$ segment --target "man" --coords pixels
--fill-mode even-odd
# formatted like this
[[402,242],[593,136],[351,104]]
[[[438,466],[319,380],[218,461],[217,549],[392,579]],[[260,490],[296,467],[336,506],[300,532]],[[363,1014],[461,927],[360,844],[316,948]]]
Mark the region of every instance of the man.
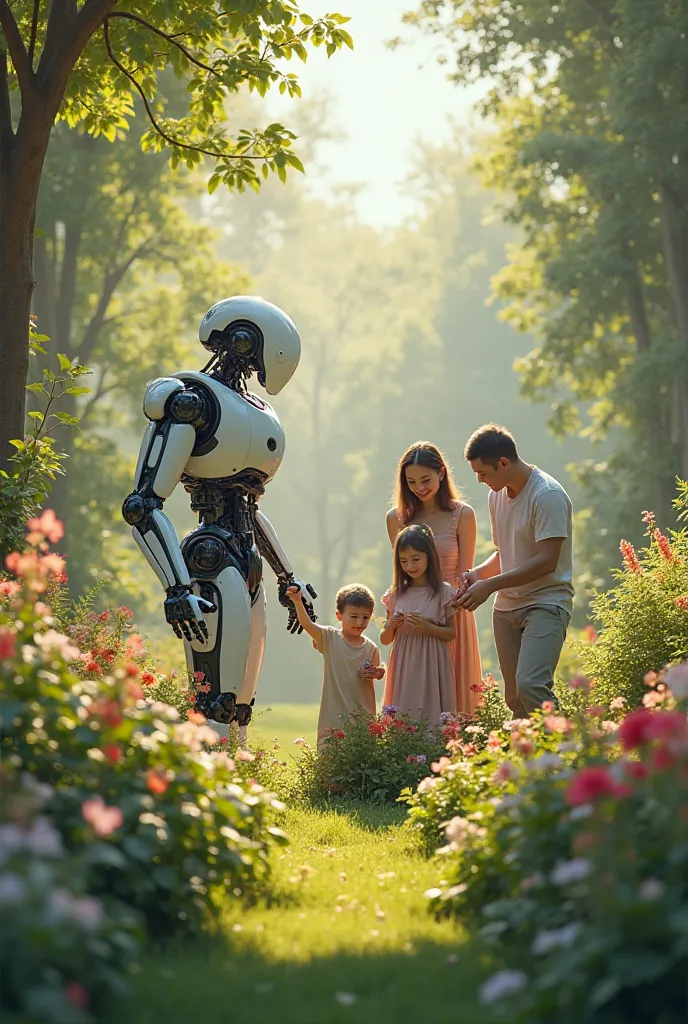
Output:
[[494,593],[493,634],[505,687],[505,699],[515,718],[526,717],[546,701],[554,701],[553,678],[564,641],[572,609],[572,505],[564,489],[554,478],[520,459],[512,434],[506,429],[489,423],[476,431],[469,440],[464,453],[479,481],[490,487],[489,508],[495,552],[483,563],[464,575],[465,591],[456,603],[458,607],[474,611]]

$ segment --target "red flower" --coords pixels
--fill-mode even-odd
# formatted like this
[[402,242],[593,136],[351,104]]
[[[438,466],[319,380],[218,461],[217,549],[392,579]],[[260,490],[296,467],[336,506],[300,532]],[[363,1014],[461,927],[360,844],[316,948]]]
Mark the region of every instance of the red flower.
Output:
[[76,982],[69,982],[65,988],[64,993],[65,998],[69,1005],[79,1010],[88,1010],[89,1001],[88,994],[85,988],[80,984]]
[[106,610],[102,612],[99,616],[99,621],[104,622],[108,622],[111,615],[110,611],[106,609]]
[[117,744],[109,744],[104,749],[104,753],[107,760],[114,764],[118,763],[122,757],[122,750]]
[[109,648],[103,650],[100,655],[101,660],[110,663],[114,661],[116,656],[116,652],[113,648]]
[[118,608],[119,613],[122,617],[129,618],[133,618],[133,612],[127,607],[122,605]]
[[223,745],[228,743],[228,739],[227,737],[223,737],[221,738],[220,739],[220,744]]
[[141,677],[141,680],[144,685],[153,685],[155,682],[155,675],[151,672],[144,672]]
[[62,572],[58,572],[60,573],[55,573],[51,576],[51,580],[54,584],[59,585],[63,585],[68,582],[68,578],[66,574]]
[[407,758],[407,762],[410,763],[415,763],[416,761],[416,756],[414,755],[408,755]]
[[333,735],[338,739],[342,739],[346,737],[344,731],[338,729],[333,731]]
[[650,716],[651,720],[649,731],[651,738],[656,739],[668,739],[684,735],[688,732],[688,721],[683,713],[676,711],[663,711],[654,713]]
[[115,728],[121,724],[123,717],[119,706],[115,700],[104,700],[100,699],[88,708],[88,714],[101,719],[105,725]]
[[147,772],[147,785],[150,792],[156,795],[161,795],[165,793],[169,785],[168,781],[164,774],[152,769]]
[[384,734],[386,730],[384,725],[379,722],[370,722],[368,725],[368,730],[371,735],[375,736],[379,736]]
[[418,731],[418,727],[414,725],[411,725],[407,727],[407,731],[410,733],[415,733]]
[[596,642],[598,638],[598,634],[592,625],[589,624],[585,627],[584,631],[587,641],[592,644]]
[[205,672],[197,671],[193,673],[194,680],[198,683],[202,683],[205,678]]
[[13,656],[15,652],[15,635],[10,631],[6,629],[0,629],[0,660],[4,660]]
[[629,761],[624,763],[624,769],[627,775],[632,778],[639,781],[643,780],[647,776],[648,772],[647,766],[643,762],[633,761]]
[[675,598],[675,603],[678,608],[682,610],[688,610],[688,595],[683,595]]
[[657,528],[653,532],[653,536],[663,557],[669,561],[673,561],[674,557],[671,548],[670,542],[666,536]]
[[665,744],[661,744],[653,751],[652,760],[653,767],[659,771],[666,771],[670,769],[674,766],[676,759]]
[[652,714],[643,708],[639,708],[625,716],[619,727],[618,735],[624,749],[629,750],[638,748],[648,742],[652,737]]
[[591,766],[580,771],[572,780],[567,790],[566,797],[567,802],[575,806],[595,801],[604,796],[620,797],[629,795],[630,791],[627,787],[616,782],[606,767]]
[[405,723],[400,719],[397,719],[393,720],[392,725],[397,728],[402,729],[406,728]]
[[620,541],[620,549],[626,569],[636,574],[640,574],[642,571],[638,557],[632,544],[626,540]]
[[85,664],[85,669],[89,674],[99,675],[101,672],[101,668],[95,660],[90,660]]
[[135,663],[131,662],[127,662],[125,665],[125,669],[126,675],[132,677],[136,677],[139,675],[140,671],[139,667]]

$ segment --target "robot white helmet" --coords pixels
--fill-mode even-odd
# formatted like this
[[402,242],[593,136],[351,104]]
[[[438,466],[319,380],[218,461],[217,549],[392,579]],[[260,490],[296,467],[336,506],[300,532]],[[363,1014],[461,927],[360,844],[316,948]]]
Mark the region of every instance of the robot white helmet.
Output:
[[216,303],[204,316],[199,327],[199,339],[206,349],[212,352],[221,352],[231,345],[237,357],[244,358],[257,369],[259,381],[270,395],[277,395],[289,381],[299,363],[301,347],[299,334],[290,317],[277,306],[261,298],[253,296],[235,296]]

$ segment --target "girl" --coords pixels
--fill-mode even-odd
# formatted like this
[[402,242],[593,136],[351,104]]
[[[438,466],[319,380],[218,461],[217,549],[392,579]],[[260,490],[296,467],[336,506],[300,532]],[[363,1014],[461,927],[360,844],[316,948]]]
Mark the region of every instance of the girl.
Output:
[[382,598],[388,614],[386,625],[380,635],[381,644],[394,644],[389,664],[383,704],[395,704],[403,712],[438,723],[442,712],[456,712],[456,691],[448,646],[455,636],[453,600],[457,591],[442,580],[438,551],[431,531],[427,526],[413,525],[402,530],[396,538],[394,550],[394,576],[392,588]]
[[[432,528],[439,553],[442,580],[460,588],[461,574],[473,568],[476,542],[476,518],[473,508],[461,500],[442,452],[434,445],[427,442],[417,442],[404,453],[398,467],[394,508],[387,514],[387,531],[393,546],[400,529],[412,524],[424,524]],[[482,676],[477,630],[473,612],[459,610],[454,621],[456,635],[451,645],[450,654],[454,673],[457,711],[470,714],[476,709],[479,695],[476,687],[480,684]]]

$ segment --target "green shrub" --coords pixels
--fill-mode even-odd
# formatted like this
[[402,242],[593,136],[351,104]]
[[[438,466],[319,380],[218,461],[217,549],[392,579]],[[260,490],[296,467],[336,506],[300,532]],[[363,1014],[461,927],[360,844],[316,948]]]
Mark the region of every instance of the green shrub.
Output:
[[[644,519],[647,524],[648,546],[637,553],[627,541],[622,541],[623,568],[615,573],[616,585],[593,601],[593,613],[601,627],[596,642],[580,645],[579,650],[583,670],[594,682],[594,699],[600,703],[607,703],[615,697],[624,696],[630,708],[640,703],[644,690],[644,679],[648,672],[659,672],[666,664],[688,657],[688,534],[685,529],[666,536],[655,528],[653,515],[646,513]],[[688,489],[683,488],[676,507],[686,510]]]
[[[61,559],[32,550],[8,561],[19,577],[0,586],[0,712],[4,722],[2,749],[16,767],[55,789],[47,811],[68,852],[76,854],[88,841],[90,853],[84,864],[84,883],[92,895],[114,898],[141,912],[150,934],[168,936],[178,930],[194,931],[216,915],[222,893],[251,894],[266,880],[268,845],[283,838],[272,822],[282,806],[258,784],[242,783],[233,760],[224,752],[213,753],[218,736],[195,711],[183,723],[174,709],[162,703],[146,703],[137,662],[115,658],[108,676],[80,679],[72,669],[84,663],[69,637],[56,631],[45,597],[51,572],[62,572]],[[103,842],[91,843],[94,830]]]

